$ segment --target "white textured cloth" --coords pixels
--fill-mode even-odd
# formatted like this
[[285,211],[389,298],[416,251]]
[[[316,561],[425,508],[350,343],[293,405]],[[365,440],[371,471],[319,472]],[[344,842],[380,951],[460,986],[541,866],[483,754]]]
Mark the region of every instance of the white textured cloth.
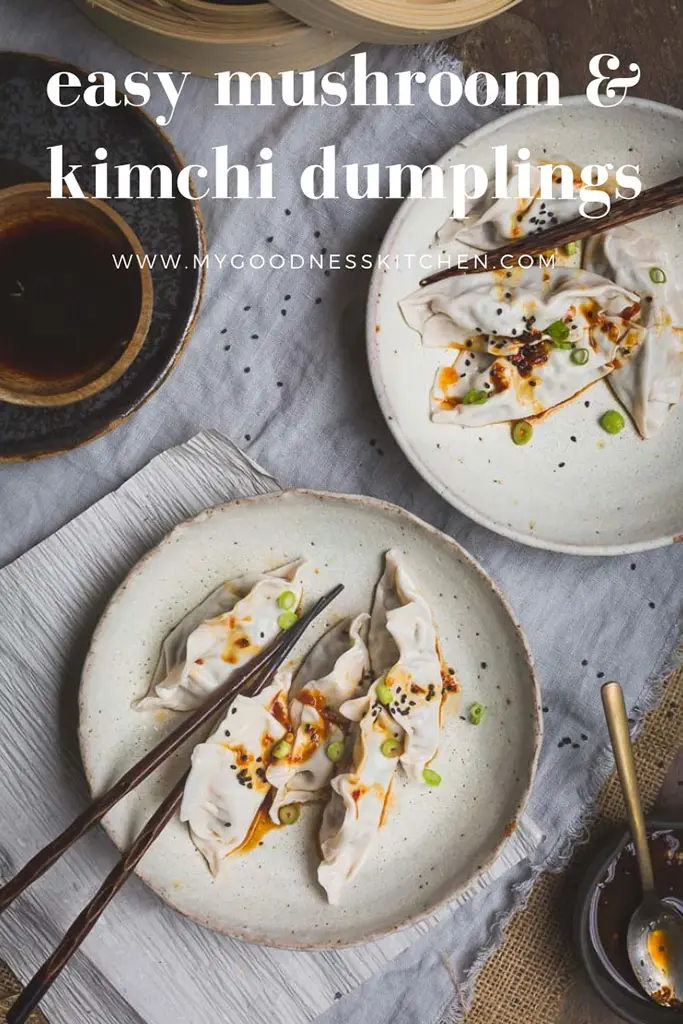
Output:
[[[231,437],[284,485],[367,493],[404,506],[457,538],[483,565],[506,592],[531,642],[544,694],[546,738],[530,812],[548,838],[525,865],[472,899],[356,991],[336,1001],[321,1019],[324,1024],[433,1024],[444,1014],[456,1017],[469,997],[475,970],[500,939],[502,924],[527,893],[536,872],[559,862],[609,764],[598,690],[602,678],[621,678],[630,708],[643,709],[652,698],[655,683],[672,661],[680,624],[683,546],[617,559],[579,559],[520,547],[471,523],[441,500],[408,464],[386,428],[373,394],[366,365],[363,319],[368,277],[362,272],[221,271],[212,270],[196,332],[178,368],[156,396],[130,422],[86,448],[44,462],[0,468],[0,565],[9,561],[120,484],[156,454],[210,426]],[[309,202],[299,194],[298,173],[326,144],[339,143],[343,161],[430,162],[493,114],[463,105],[449,111],[420,101],[414,108],[219,109],[212,106],[216,83],[190,79],[168,133],[189,161],[210,163],[211,147],[229,142],[232,160],[252,160],[265,143],[278,153],[278,200],[205,203],[209,244],[217,253],[374,252],[398,204],[386,200]],[[96,584],[107,576],[110,589],[122,566],[104,560],[77,583],[92,600],[65,652],[55,631],[46,638],[61,673],[57,747],[33,733],[31,712],[13,697],[0,714],[0,751],[12,761],[0,793],[0,849],[21,807],[15,863],[30,856],[30,821],[50,815],[58,786],[68,794],[59,816],[62,824],[83,804],[85,786],[67,788],[67,779],[78,778],[73,743],[77,667],[104,596]],[[70,996],[68,1024],[80,1024],[110,1004],[110,1020],[126,1024],[144,1016],[133,993],[150,988],[155,974],[141,958],[140,929],[158,915],[172,934],[177,918],[136,882],[120,899],[130,927],[116,934],[104,918],[86,944],[79,968],[92,983],[87,1003],[82,989]],[[0,47],[54,54],[83,66],[125,72],[146,66],[102,36],[65,0],[0,0]],[[20,967],[19,934],[31,933],[48,948],[82,896],[85,881],[66,861],[54,877],[62,880],[59,918],[45,910],[46,879],[18,909],[23,930],[0,931],[0,951]],[[167,1022],[213,1024],[231,1017],[218,1005],[202,1020],[187,991],[188,978],[182,971],[158,1002]],[[375,70],[431,69],[428,59],[402,49],[371,49],[368,64]],[[26,654],[0,618],[0,663],[21,667]],[[29,824],[20,788],[44,760],[46,784],[34,796]],[[214,969],[199,930],[196,951],[202,978]],[[107,840],[98,834],[88,840],[99,859],[112,855]],[[157,497],[150,494],[144,506],[151,525],[157,520]],[[120,518],[113,514],[105,527],[126,542]],[[149,542],[139,535],[129,548],[132,560]],[[51,580],[60,572],[65,587],[72,570],[66,565],[53,567]],[[107,971],[95,967],[95,953],[106,948]],[[180,519],[185,511],[181,502],[162,513]],[[338,972],[338,993],[350,989],[346,973]],[[18,924],[16,915],[0,919],[2,930]],[[31,739],[31,756],[17,741],[18,735]],[[273,975],[263,974],[260,987],[269,992]],[[111,502],[126,506],[125,488]]]
[[[19,829],[4,829],[0,844],[3,876],[17,867],[61,830],[82,804],[82,774],[73,743],[73,722],[65,730],[59,707],[75,710],[79,647],[114,585],[141,554],[159,541],[178,522],[215,503],[278,489],[275,481],[243,456],[233,444],[215,433],[206,433],[159,456],[124,485],[0,572],[0,719],[0,801],[4,821],[21,821]],[[313,954],[257,948],[213,934],[162,906],[137,881],[111,905],[81,954],[45,1001],[53,1024],[74,1024],[73,996],[104,1024],[127,1024],[136,1017],[121,1010],[121,997],[147,1024],[188,1024],[228,1020],[233,1024],[262,1024],[276,1006],[279,1017],[293,1023],[314,1020],[341,993],[349,992],[391,961],[439,922],[452,919],[456,906],[443,909],[431,919],[363,947]],[[33,971],[106,873],[111,857],[110,845],[101,833],[84,839],[49,876],[0,919],[1,951],[24,977]],[[542,836],[526,817],[488,874],[477,881],[477,892],[535,850]],[[92,989],[93,972],[112,987]]]

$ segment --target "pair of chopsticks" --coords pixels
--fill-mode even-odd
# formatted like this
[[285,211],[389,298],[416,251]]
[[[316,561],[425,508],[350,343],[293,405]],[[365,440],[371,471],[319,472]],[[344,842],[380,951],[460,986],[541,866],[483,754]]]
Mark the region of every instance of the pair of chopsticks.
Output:
[[451,277],[474,274],[503,268],[502,257],[523,255],[536,256],[553,249],[559,248],[570,242],[584,239],[622,225],[665,211],[683,203],[683,176],[643,191],[636,199],[622,200],[615,203],[604,217],[592,219],[580,216],[536,234],[530,235],[490,251],[486,255],[486,261],[482,261],[480,256],[429,276],[420,281],[421,288]]
[[[345,589],[340,583],[323,597],[292,627],[214,692],[205,703],[129,770],[106,792],[87,807],[62,834],[44,848],[11,880],[0,889],[0,914],[29,886],[44,874],[63,854],[125,796],[141,783],[179,748],[187,738],[224,711],[238,692],[254,697],[265,688],[310,624]],[[140,860],[174,815],[180,805],[187,776],[186,772],[144,827],[128,851],[109,874],[94,897],[77,918],[53,953],[33,977],[7,1014],[6,1024],[23,1024],[44,996],[67,962],[89,933],[106,907],[130,876]]]

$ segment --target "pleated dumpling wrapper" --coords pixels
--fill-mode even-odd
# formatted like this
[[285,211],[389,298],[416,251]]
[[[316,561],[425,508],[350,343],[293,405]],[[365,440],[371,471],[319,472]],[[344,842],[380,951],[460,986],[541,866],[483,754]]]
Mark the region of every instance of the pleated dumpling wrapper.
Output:
[[306,803],[322,797],[338,762],[342,759],[350,724],[338,711],[344,702],[358,696],[368,688],[370,666],[368,650],[363,635],[369,616],[362,614],[351,620],[345,620],[326,633],[311,651],[297,674],[289,710],[293,738],[288,752],[282,757],[272,761],[267,771],[267,779],[276,791],[270,810],[272,820],[278,823],[280,810],[284,805]]
[[458,687],[443,664],[437,630],[429,604],[417,588],[398,552],[393,550],[386,554],[384,573],[378,585],[376,599],[373,606],[370,642],[372,663],[387,666],[381,677],[383,704],[394,721],[401,726],[405,734],[400,763],[411,781],[424,783],[423,772],[437,754],[439,748],[444,695]]
[[291,672],[281,670],[270,685],[255,697],[237,696],[221,723],[207,741],[194,748],[191,769],[186,783],[180,811],[180,820],[188,824],[193,842],[205,858],[213,874],[217,875],[226,857],[238,850],[248,837],[252,826],[271,787],[266,778],[266,770],[273,748],[288,732],[287,703]]
[[[580,177],[580,168],[569,161],[558,159],[554,161],[543,160],[529,168],[530,197],[515,198],[522,189],[518,171],[511,175],[508,190],[509,198],[496,198],[494,194],[498,182],[492,183],[486,195],[475,203],[466,220],[449,219],[436,234],[436,242],[446,250],[453,248],[463,251],[463,247],[483,251],[490,250],[527,236],[540,233],[558,224],[565,223],[579,216],[582,202],[579,192],[585,187]],[[573,171],[572,185],[575,195],[563,199],[560,193],[561,180],[557,169],[553,176],[553,197],[544,199],[541,195],[542,175],[550,175],[549,168],[563,163]],[[581,254],[580,244],[568,251],[564,249],[556,251],[556,265],[580,266]],[[611,179],[600,188],[611,197],[615,196],[616,182]],[[588,203],[587,212],[598,212],[602,204]]]
[[215,590],[200,606],[186,616],[169,635],[164,643],[148,695],[136,704],[140,711],[163,709],[190,711],[200,706],[212,692],[274,640],[301,605],[304,587],[298,575],[306,562],[298,560],[266,573],[253,573],[228,581]]
[[538,266],[452,278],[424,288],[400,304],[407,323],[421,333],[424,344],[458,350],[454,364],[438,369],[430,397],[431,418],[436,422],[451,422],[474,427],[535,416],[564,403],[632,357],[645,334],[637,320],[640,307],[638,295],[594,273],[568,268],[546,269]]
[[[421,778],[422,769],[434,756],[438,750],[442,691],[441,663],[430,610],[401,565],[398,552],[387,553],[385,569],[376,590],[372,611],[369,644],[372,669],[376,679],[365,696],[341,705],[341,713],[355,723],[351,756],[331,782],[332,794],[323,816],[320,834],[322,861],[318,870],[319,883],[326,890],[330,904],[339,904],[345,883],[357,873],[372,849],[386,816],[394,777],[400,759],[410,778]],[[409,678],[414,681],[415,691],[411,691]]]
[[379,680],[372,684],[367,694],[342,706],[342,712],[356,724],[352,733],[353,745],[349,761],[331,781],[332,794],[324,812],[320,832],[322,860],[318,869],[318,881],[327,893],[329,904],[338,905],[346,882],[355,876],[370,853],[386,815],[399,752],[405,735],[402,727],[395,723],[379,700],[377,690],[381,684]]
[[609,384],[632,418],[640,434],[649,439],[661,428],[669,411],[683,400],[683,292],[676,286],[673,273],[660,241],[629,226],[624,226],[588,240],[584,258],[591,269],[614,278],[617,284],[638,294],[641,304],[639,321],[645,331],[645,336],[633,358],[622,362],[609,377]]

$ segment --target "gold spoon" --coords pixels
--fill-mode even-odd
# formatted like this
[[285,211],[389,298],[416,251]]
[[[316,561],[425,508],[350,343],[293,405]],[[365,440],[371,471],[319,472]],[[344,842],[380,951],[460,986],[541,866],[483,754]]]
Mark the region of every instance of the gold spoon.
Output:
[[609,682],[602,687],[602,700],[636,854],[644,898],[631,917],[627,935],[627,947],[630,964],[639,983],[648,996],[661,1005],[676,1006],[683,1004],[683,917],[678,910],[656,896],[652,862],[637,781],[623,692],[618,682]]

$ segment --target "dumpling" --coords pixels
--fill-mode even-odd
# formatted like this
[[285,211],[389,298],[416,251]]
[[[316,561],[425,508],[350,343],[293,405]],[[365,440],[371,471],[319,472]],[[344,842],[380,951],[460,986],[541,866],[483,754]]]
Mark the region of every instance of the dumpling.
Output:
[[332,794],[324,812],[320,833],[322,861],[318,869],[318,882],[326,891],[330,904],[337,905],[340,901],[344,884],[356,874],[372,850],[385,817],[397,762],[397,753],[401,748],[404,735],[402,727],[396,724],[376,696],[379,680],[370,687],[366,695],[342,706],[342,714],[358,724],[354,733],[354,744],[348,768],[331,780]]
[[683,400],[683,295],[674,282],[674,276],[660,242],[627,225],[590,239],[586,247],[586,264],[599,272],[614,278],[617,284],[638,294],[641,304],[639,322],[645,330],[643,341],[632,359],[623,361],[610,376],[609,384],[632,418],[640,434],[645,438],[652,437],[661,427],[670,409]]
[[362,633],[369,619],[368,614],[361,614],[354,619],[343,621],[327,633],[312,650],[298,674],[295,684],[296,693],[290,703],[291,728],[294,734],[290,752],[286,757],[272,761],[266,773],[267,779],[276,790],[270,811],[273,821],[278,822],[280,808],[291,803],[302,803],[319,799],[329,782],[337,762],[341,760],[350,723],[338,711],[344,702],[359,695],[367,685],[370,666],[368,652]]
[[[436,633],[429,608],[402,565],[398,552],[392,550],[386,554],[385,568],[376,589],[371,618],[369,645],[372,673],[377,677],[365,696],[343,703],[339,712],[355,724],[352,754],[331,782],[332,794],[324,813],[320,833],[322,859],[317,876],[331,904],[339,903],[344,884],[356,874],[372,850],[386,816],[394,777],[400,761],[410,778],[422,780],[422,770],[435,756],[439,743],[443,689],[442,668]],[[448,675],[449,689],[457,686]]]
[[530,333],[542,331],[566,316],[573,305],[585,325],[586,316],[596,309],[615,308],[630,309],[639,299],[635,293],[595,273],[568,268],[552,269],[534,266],[510,271],[495,270],[473,275],[455,276],[420,289],[401,302],[400,307],[407,324],[420,334],[424,346],[496,353],[502,350],[518,348]]
[[[520,190],[519,172],[511,176],[508,189],[511,198],[496,199],[494,193],[495,181],[491,186],[486,196],[474,206],[466,221],[449,219],[437,233],[436,241],[446,248],[457,242],[484,251],[504,245],[508,241],[512,241],[547,230],[555,225],[569,221],[580,215],[581,199],[578,191],[585,187],[580,177],[580,168],[568,161],[541,161],[529,168],[532,198],[513,198]],[[541,197],[541,173],[539,166],[563,163],[574,170],[573,184],[575,195],[571,198],[556,197],[545,199]],[[576,266],[580,264],[579,246],[569,258],[558,252],[558,263]],[[611,181],[600,188],[612,196],[615,191],[615,182]],[[588,204],[588,212],[598,208],[600,204]],[[559,183],[556,172],[555,178],[559,193]]]
[[271,572],[244,576],[223,584],[177,626],[165,641],[148,695],[137,703],[136,708],[143,711],[162,708],[179,711],[195,710],[219,686],[228,681],[234,672],[245,664],[276,638],[281,629],[282,615],[299,609],[303,595],[303,586],[299,578],[299,571],[305,563],[299,559]]
[[456,277],[426,288],[401,304],[407,323],[421,332],[426,345],[442,344],[450,336],[449,347],[460,350],[454,364],[438,369],[430,397],[431,418],[436,422],[452,422],[475,427],[538,415],[564,402],[613,371],[618,364],[630,359],[645,334],[637,322],[640,306],[637,294],[593,273],[565,268],[551,271],[536,267],[514,271],[510,277],[499,270],[469,277]]
[[439,752],[444,675],[450,677],[442,664],[439,642],[430,607],[413,582],[397,551],[387,552],[384,572],[379,588],[381,599],[375,603],[373,628],[371,641],[376,663],[386,666],[380,680],[383,685],[381,693],[388,713],[405,733],[400,762],[410,780],[423,782],[422,772]]
[[282,670],[276,675],[272,684],[256,697],[237,696],[224,719],[208,740],[193,749],[191,770],[186,783],[179,818],[188,824],[193,842],[205,858],[213,874],[217,875],[225,858],[239,848],[247,838],[253,823],[271,787],[266,779],[266,770],[272,748],[288,732],[287,711],[287,697],[292,675]]

